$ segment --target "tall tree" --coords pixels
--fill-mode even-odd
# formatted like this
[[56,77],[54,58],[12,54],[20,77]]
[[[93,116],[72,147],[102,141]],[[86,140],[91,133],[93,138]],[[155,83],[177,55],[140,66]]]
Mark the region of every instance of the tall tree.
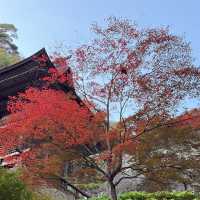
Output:
[[[181,38],[171,34],[167,29],[141,29],[127,20],[109,18],[107,26],[103,27],[93,24],[93,30],[96,35],[95,39],[88,45],[84,45],[76,50],[74,56],[74,61],[71,65],[74,71],[74,84],[92,113],[84,106],[79,105],[70,97],[61,92],[50,89],[48,85],[40,90],[32,88],[10,101],[9,109],[12,114],[4,127],[0,129],[0,144],[4,147],[3,150],[20,146],[27,142],[31,145],[30,155],[21,158],[34,172],[35,166],[41,171],[56,170],[55,166],[48,163],[49,159],[58,156],[62,151],[66,155],[72,154],[87,164],[85,169],[90,169],[98,173],[110,185],[110,195],[113,200],[117,199],[116,187],[125,179],[135,178],[135,176],[127,176],[126,170],[132,168],[132,164],[124,166],[123,161],[124,155],[128,154],[134,157],[142,136],[148,132],[171,123],[172,114],[176,107],[187,96],[199,96],[200,78],[200,71],[192,63],[190,46]],[[59,77],[57,70],[53,69],[49,71],[52,76],[45,79],[48,83],[55,81],[65,82],[70,80],[66,77]],[[62,176],[57,176],[63,183],[69,185],[86,197],[88,196]],[[112,127],[111,122],[113,116],[118,116],[117,126]],[[34,164],[39,160],[38,165]]]
[[[124,179],[133,177],[125,176],[118,180],[115,180],[115,176],[120,172],[127,169],[128,167],[123,168],[123,155],[131,150],[134,151],[140,139],[140,136],[158,127],[168,124],[176,110],[177,106],[187,97],[195,97],[199,96],[199,91],[200,81],[199,77],[200,73],[199,69],[194,66],[192,62],[191,49],[188,43],[181,38],[170,33],[169,30],[162,28],[139,29],[137,25],[127,20],[113,18],[109,18],[107,26],[103,27],[93,24],[92,29],[96,35],[93,41],[89,44],[84,45],[75,51],[75,63],[72,63],[73,69],[79,79],[77,81],[77,90],[87,100],[95,105],[95,109],[103,110],[106,114],[105,127],[105,133],[108,137],[112,135],[118,135],[119,145],[112,140],[106,139],[106,157],[105,162],[107,167],[108,179],[112,192],[112,198],[115,199],[115,187]],[[118,124],[115,128],[111,126],[112,117],[118,117]]]
[[2,68],[8,66],[17,62],[20,60],[20,56],[17,54],[11,54],[7,53],[5,49],[0,48],[0,68]]
[[0,48],[6,49],[5,50],[9,53],[18,53],[17,51],[17,47],[14,43],[14,39],[17,38],[17,32],[16,34],[17,30],[16,27],[12,24],[0,24]]
[[17,30],[14,25],[10,24],[0,24],[0,68],[5,66],[10,65],[20,60],[19,55],[19,54],[17,50],[18,49],[16,45],[14,43],[14,39],[18,38],[17,37]]

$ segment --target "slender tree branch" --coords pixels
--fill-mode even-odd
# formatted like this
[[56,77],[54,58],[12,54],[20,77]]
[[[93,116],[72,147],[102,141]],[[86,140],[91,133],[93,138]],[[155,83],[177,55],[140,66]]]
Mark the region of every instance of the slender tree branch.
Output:
[[131,176],[125,176],[121,177],[118,181],[113,184],[116,186],[123,180],[126,179],[132,179],[136,178],[144,173],[138,173],[137,175]]
[[48,177],[48,179],[56,179],[62,182],[62,184],[63,182],[65,186],[69,186],[70,187],[77,192],[83,196],[87,198],[90,198],[91,196],[80,189],[73,184],[68,181],[64,178],[60,176],[57,176],[53,177]]

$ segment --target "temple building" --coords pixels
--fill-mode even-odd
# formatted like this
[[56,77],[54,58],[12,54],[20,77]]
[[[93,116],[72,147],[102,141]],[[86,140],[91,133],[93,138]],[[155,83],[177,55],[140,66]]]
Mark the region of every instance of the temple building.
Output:
[[[9,114],[7,110],[7,104],[10,96],[15,96],[19,93],[24,91],[29,87],[31,86],[36,87],[41,87],[42,85],[42,78],[46,76],[48,76],[49,70],[49,68],[58,68],[51,61],[45,49],[44,48],[37,52],[33,55],[13,65],[5,67],[0,69],[0,118],[1,118]],[[69,85],[65,84],[57,83],[51,86],[55,89],[61,90],[67,93],[70,92],[72,93],[76,101],[79,103],[81,102],[81,99],[77,96],[73,87]],[[72,76],[70,68],[68,68],[62,73],[66,73],[66,75]]]
[[[4,122],[3,122],[9,114],[7,110],[7,105],[10,96],[16,96],[18,93],[23,92],[28,88],[32,86],[33,87],[42,87],[45,81],[44,82],[43,78],[49,76],[49,68],[55,68],[56,70],[60,67],[55,65],[51,61],[45,49],[43,48],[37,52],[33,55],[13,65],[5,67],[0,69],[0,128],[3,126]],[[26,149],[19,153],[15,150],[11,152],[7,155],[1,156],[0,154],[0,166],[11,168],[20,161],[20,154],[24,151],[26,152]],[[50,87],[55,89],[64,91],[66,93],[71,93],[74,99],[77,103],[81,104],[81,99],[76,95],[75,90],[73,86],[66,83],[55,82],[54,84],[50,85]],[[67,76],[71,76],[72,80],[72,74],[70,68],[68,68],[61,72]]]

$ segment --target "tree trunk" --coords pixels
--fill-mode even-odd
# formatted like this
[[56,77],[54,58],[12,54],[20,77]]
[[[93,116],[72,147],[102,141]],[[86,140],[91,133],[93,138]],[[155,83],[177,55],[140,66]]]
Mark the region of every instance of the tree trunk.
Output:
[[185,192],[188,188],[187,183],[183,183],[184,187]]
[[112,181],[109,182],[110,188],[110,195],[112,200],[117,200],[117,196],[116,187],[113,183]]

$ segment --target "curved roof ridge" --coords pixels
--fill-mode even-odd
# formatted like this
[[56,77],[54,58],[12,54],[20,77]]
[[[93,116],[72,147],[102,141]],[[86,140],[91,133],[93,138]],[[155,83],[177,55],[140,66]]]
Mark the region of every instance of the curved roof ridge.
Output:
[[33,61],[33,57],[43,55],[47,56],[48,60],[48,62],[52,64],[52,66],[54,66],[49,57],[47,53],[45,48],[40,49],[39,51],[32,55],[12,65],[4,67],[1,69],[0,70],[0,75],[6,72],[10,71],[19,67],[20,67],[28,62]]

